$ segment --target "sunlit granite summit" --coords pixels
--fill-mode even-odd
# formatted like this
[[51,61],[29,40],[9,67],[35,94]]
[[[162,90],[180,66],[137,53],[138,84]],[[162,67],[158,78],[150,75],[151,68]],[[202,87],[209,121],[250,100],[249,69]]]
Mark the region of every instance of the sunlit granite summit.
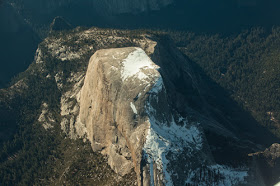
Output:
[[[98,51],[91,57],[83,86],[81,92],[80,113],[79,117],[81,122],[86,126],[88,139],[90,140],[94,151],[99,151],[103,154],[108,156],[108,163],[115,172],[122,176],[133,170],[136,172],[138,185],[176,185],[180,184],[193,183],[194,173],[200,169],[195,165],[203,159],[204,164],[209,164],[212,160],[205,149],[203,132],[200,129],[198,123],[190,123],[187,118],[182,116],[171,106],[164,79],[170,77],[163,77],[159,72],[161,67],[156,65],[141,48],[133,47],[128,48],[106,49]],[[230,184],[242,182],[247,174],[246,171],[240,171],[228,170],[228,168],[213,164],[209,169],[214,172],[219,169],[223,175],[227,173],[225,182]],[[211,179],[211,175],[204,174],[205,179]],[[177,69],[170,69],[176,75]],[[165,80],[169,83],[173,82],[170,80]]]

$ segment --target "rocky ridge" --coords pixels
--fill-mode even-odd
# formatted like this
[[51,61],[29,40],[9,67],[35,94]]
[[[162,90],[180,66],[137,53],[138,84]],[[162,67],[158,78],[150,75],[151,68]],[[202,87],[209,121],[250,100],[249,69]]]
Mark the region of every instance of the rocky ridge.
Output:
[[[160,59],[158,42],[149,39],[150,36],[141,35],[140,39],[135,39],[130,42],[143,48],[146,52],[146,54],[139,48],[110,49],[96,52],[92,57],[89,66],[85,82],[82,89],[83,75],[76,79],[76,84],[72,90],[62,96],[61,107],[63,119],[61,125],[63,130],[71,137],[75,138],[86,134],[91,143],[94,150],[98,150],[109,157],[108,162],[111,167],[120,175],[124,175],[130,172],[133,167],[137,174],[138,184],[163,183],[171,185],[176,184],[192,183],[195,176],[191,170],[187,173],[183,171],[185,169],[199,171],[201,165],[199,157],[205,160],[205,165],[216,165],[207,149],[207,143],[203,145],[203,133],[196,122],[188,125],[188,118],[182,116],[168,105],[171,104],[165,89],[167,85],[171,94],[176,95],[178,92],[171,91],[170,87],[175,86],[173,82],[179,76],[183,74],[178,69],[183,60],[186,61],[183,56],[179,56],[175,49],[172,59],[175,57],[180,59],[177,64],[173,64],[168,61],[158,61],[158,63],[170,63],[169,69],[174,68],[172,72],[171,78],[166,76],[161,76],[156,69],[148,69],[148,72],[152,70],[154,76],[148,75],[140,71],[136,77],[154,77],[150,80],[132,78],[125,72],[122,72],[121,62],[124,61],[132,55],[134,50],[141,56],[148,59],[147,54],[157,59]],[[173,164],[179,165],[178,161],[184,159],[183,154],[189,153],[189,158],[194,160],[194,165],[187,164],[180,168],[178,172],[174,174],[175,168],[170,167],[169,160]],[[103,40],[97,36],[98,41],[107,41],[112,42],[128,40],[126,37],[114,37],[110,36]],[[217,168],[234,172],[234,169],[217,165],[208,169],[218,174]],[[247,172],[241,171],[240,176],[234,177],[228,181],[236,180],[243,182]],[[79,35],[79,38],[90,36],[92,31],[88,30]],[[135,92],[132,91],[131,95],[127,95],[127,87],[136,86]],[[190,67],[185,63],[186,76],[192,76]],[[54,43],[48,46],[50,50],[60,51],[52,47],[57,45]],[[163,68],[161,72],[167,76],[171,73]],[[61,54],[52,52],[53,56],[58,56],[62,61]],[[68,100],[75,98],[75,104]],[[113,101],[112,99],[117,95],[120,97]],[[179,101],[174,101],[177,102],[177,107],[181,107]],[[114,77],[104,76],[110,73]],[[130,100],[126,104],[121,100]],[[158,179],[153,179],[156,175],[160,175]],[[166,85],[162,83],[166,77]],[[137,99],[138,105],[132,100]],[[197,80],[193,79],[195,87]],[[147,162],[145,166],[142,166],[143,162]],[[122,81],[127,78],[131,81]],[[185,133],[178,133],[178,131],[184,131]],[[133,79],[139,82],[133,83]],[[150,100],[149,104],[144,100]],[[116,87],[110,89],[108,86]],[[104,96],[103,90],[107,92]],[[58,83],[58,87],[63,88]],[[120,86],[124,88],[118,90]],[[137,59],[141,62],[141,58]],[[93,91],[90,87],[94,87]],[[144,92],[139,95],[142,90]],[[157,103],[157,99],[161,100]],[[192,156],[196,153],[196,157]],[[86,52],[81,49],[78,50]],[[90,82],[95,79],[96,81]]]
[[[91,142],[94,151],[99,151],[109,157],[108,162],[112,169],[117,173],[123,176],[131,171],[132,167],[136,173],[138,185],[178,185],[203,183],[203,180],[193,180],[194,175],[192,175],[194,171],[199,171],[202,163],[212,171],[213,175],[205,174],[203,179],[207,180],[211,180],[214,175],[220,177],[214,182],[221,183],[234,184],[243,183],[247,174],[247,170],[237,171],[230,168],[217,165],[211,157],[203,132],[200,128],[198,123],[189,123],[187,117],[182,117],[171,105],[163,79],[168,77],[162,77],[158,71],[160,67],[153,63],[141,48],[119,48],[117,49],[109,49],[97,51],[91,58],[83,87],[81,92],[80,115],[80,121],[86,126],[88,137]],[[193,160],[192,162],[182,161],[181,158]],[[169,69],[175,73],[177,69]]]
[[249,154],[253,159],[253,163],[255,167],[257,173],[262,176],[264,184],[265,185],[275,185],[280,183],[279,176],[278,174],[280,170],[280,144],[275,144],[277,143],[273,144],[268,148],[264,150],[266,151]]

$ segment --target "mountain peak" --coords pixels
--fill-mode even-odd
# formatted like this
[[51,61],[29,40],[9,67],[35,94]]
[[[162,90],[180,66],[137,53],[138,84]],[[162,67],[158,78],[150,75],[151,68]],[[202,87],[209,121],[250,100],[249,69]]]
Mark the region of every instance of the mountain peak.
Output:
[[[209,154],[207,142],[205,142],[204,134],[198,122],[189,122],[187,117],[181,116],[177,110],[171,103],[173,98],[169,94],[173,90],[167,90],[171,85],[166,86],[164,82],[173,83],[172,77],[160,73],[161,67],[155,64],[145,52],[143,49],[135,47],[130,47],[126,48],[116,48],[99,50],[91,57],[86,74],[84,84],[81,90],[80,113],[79,117],[81,122],[86,126],[88,138],[94,151],[98,151],[108,156],[108,163],[115,172],[122,176],[126,175],[134,169],[136,173],[138,185],[179,185],[188,183],[192,185],[194,176],[191,171],[200,171],[198,165],[202,163],[214,174],[218,174],[218,170],[225,170],[219,174],[226,176],[227,183],[232,184],[243,183],[247,174],[246,170],[241,171],[237,171],[232,168],[224,167],[216,164]],[[177,67],[169,68],[174,74],[179,73]],[[205,179],[211,180],[212,175],[205,175]],[[158,57],[172,55],[157,53]],[[191,159],[193,162],[182,161],[184,158]],[[232,172],[231,176],[225,175],[227,172]],[[202,183],[202,179],[198,183]]]
[[54,18],[53,21],[50,26],[50,32],[57,31],[61,31],[71,29],[72,27],[63,17],[59,16],[58,16]]

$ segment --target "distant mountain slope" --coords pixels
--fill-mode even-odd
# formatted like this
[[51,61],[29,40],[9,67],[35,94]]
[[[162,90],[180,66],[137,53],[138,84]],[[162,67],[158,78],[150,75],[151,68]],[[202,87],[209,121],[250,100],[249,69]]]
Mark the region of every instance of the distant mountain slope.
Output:
[[86,0],[79,2],[72,0],[45,1],[41,0],[28,0],[24,1],[18,0],[7,0],[7,2],[12,4],[17,11],[34,26],[39,28],[45,25],[49,25],[55,16],[63,16],[72,24],[76,26],[105,26],[110,27],[114,26],[131,28],[136,27],[148,27],[170,29],[189,29],[201,31],[209,31],[230,33],[253,26],[266,26],[279,25],[280,21],[276,18],[280,15],[279,7],[280,3],[276,0],[265,1],[263,0],[238,0],[224,1],[216,0],[212,1],[202,0],[193,1],[177,0],[149,0],[145,1],[137,0],[132,1],[126,0],[106,0],[102,1],[96,0]]
[[16,11],[13,7],[3,2],[0,6],[0,52],[0,56],[1,62],[0,67],[0,87],[2,87],[8,83],[10,79],[20,72],[24,71],[28,66],[33,59],[34,53],[37,47],[37,45],[40,40],[36,33],[33,30],[23,19]]
[[[260,0],[249,0],[241,1],[239,0],[225,1],[216,0],[212,1],[202,0],[196,1],[174,0],[150,0],[146,1],[136,0],[132,1],[126,0],[85,0],[81,1],[67,0],[52,0],[48,1],[40,0],[6,0],[1,7],[1,28],[6,28],[11,23],[15,24],[15,20],[11,20],[7,24],[7,20],[17,17],[17,24],[22,30],[17,34],[11,34],[11,29],[8,34],[1,31],[1,49],[8,51],[3,54],[3,58],[20,69],[12,72],[11,67],[7,66],[2,74],[0,81],[0,85],[7,81],[18,72],[24,70],[26,65],[17,64],[18,58],[9,54],[13,46],[22,46],[22,43],[29,43],[25,48],[21,55],[27,65],[32,62],[31,56],[34,51],[35,46],[39,43],[37,36],[42,39],[48,36],[49,30],[49,26],[55,17],[61,16],[73,26],[95,26],[115,28],[150,28],[167,30],[170,29],[189,30],[197,32],[205,32],[224,33],[228,34],[237,33],[244,29],[255,26],[269,27],[280,24],[278,17],[280,16],[279,6],[279,2],[275,0],[266,1]],[[2,20],[8,17],[5,22]],[[9,13],[3,9],[7,9]]]

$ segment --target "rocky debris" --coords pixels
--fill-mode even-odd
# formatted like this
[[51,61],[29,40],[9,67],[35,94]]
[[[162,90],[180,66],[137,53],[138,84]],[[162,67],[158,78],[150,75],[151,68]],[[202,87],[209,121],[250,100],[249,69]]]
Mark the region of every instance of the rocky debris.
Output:
[[[74,73],[66,80],[69,82],[73,84],[72,89],[66,92],[62,95],[60,103],[61,107],[61,113],[60,113],[62,117],[61,124],[61,128],[71,139],[75,139],[79,137],[84,137],[86,134],[86,128],[80,121],[78,114],[79,114],[80,106],[80,93],[84,80],[84,74],[80,73]],[[62,87],[59,84],[58,85],[58,87]]]
[[253,164],[254,168],[257,173],[258,174],[255,174],[260,176],[265,185],[275,185],[275,184],[280,182],[280,144],[274,143],[276,144],[273,144],[263,152],[259,152],[250,154],[248,155],[253,158]]
[[269,163],[271,166],[275,166],[276,161],[280,158],[280,144],[274,143],[276,144],[273,144],[268,148],[264,151],[262,152],[260,152],[249,154],[249,156],[254,157],[262,157],[267,159],[268,161],[269,159]]
[[43,103],[42,106],[42,111],[38,119],[38,121],[42,123],[42,125],[45,129],[46,130],[50,129],[54,127],[53,125],[55,122],[54,118],[48,108],[48,104],[47,103]]
[[272,143],[271,147],[268,148],[263,152],[264,156],[271,160],[271,163],[269,164],[273,165],[275,164],[274,160],[275,162],[279,157],[280,159],[280,144],[275,144],[277,143],[273,144]]

